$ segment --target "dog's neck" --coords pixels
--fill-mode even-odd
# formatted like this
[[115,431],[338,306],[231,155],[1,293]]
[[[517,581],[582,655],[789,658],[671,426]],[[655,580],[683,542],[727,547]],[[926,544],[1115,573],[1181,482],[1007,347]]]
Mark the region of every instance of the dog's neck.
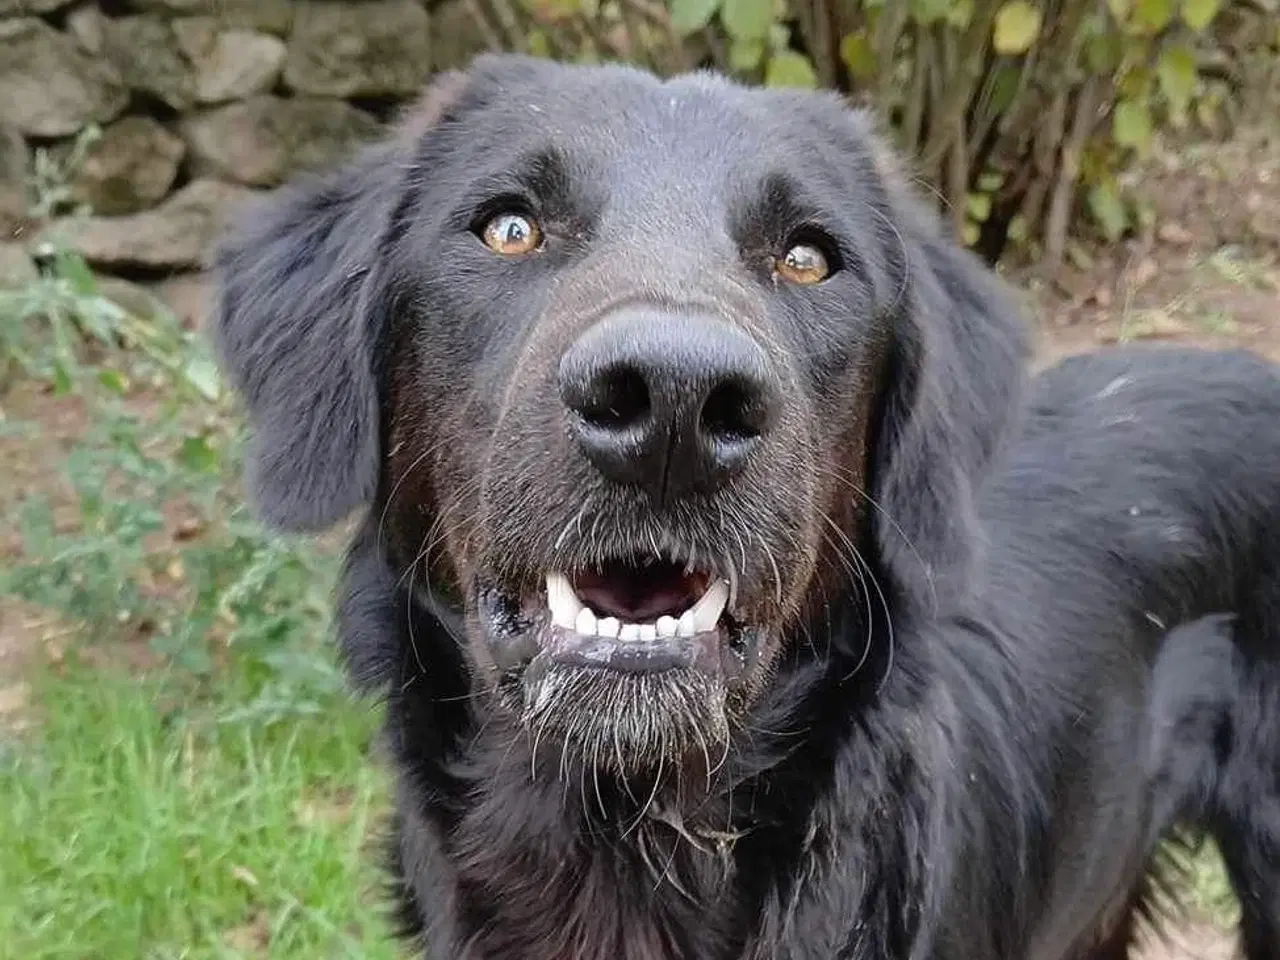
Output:
[[[535,760],[530,736],[473,681],[458,643],[461,623],[443,598],[399,593],[378,606],[379,619],[365,625],[384,637],[382,675],[388,687],[387,735],[402,775],[413,779],[423,850],[404,864],[404,879],[419,901],[445,912],[422,917],[433,929],[443,958],[473,960],[518,956],[531,960],[652,960],[711,956],[766,957],[780,932],[801,921],[808,898],[820,909],[833,869],[873,878],[875,862],[901,855],[889,834],[833,831],[829,819],[814,819],[813,803],[830,786],[823,778],[839,765],[847,781],[864,784],[843,815],[857,823],[863,811],[893,809],[903,771],[888,775],[885,765],[900,765],[911,750],[867,749],[864,725],[873,724],[885,731],[913,729],[903,717],[879,719],[880,664],[853,671],[841,662],[800,661],[781,669],[764,697],[738,725],[725,760],[711,777],[693,775],[626,783],[544,755]],[[874,892],[845,876],[839,887],[857,899]],[[925,875],[896,868],[892,875],[913,889]]]
[[[391,694],[392,728],[405,732],[403,741],[393,735],[392,749],[414,760],[434,799],[422,813],[438,838],[440,863],[430,868],[453,876],[464,903],[489,903],[487,917],[456,917],[459,938],[479,957],[520,956],[529,960],[665,960],[670,957],[723,956],[726,946],[739,946],[750,919],[726,914],[729,905],[740,907],[743,897],[726,895],[742,880],[739,851],[764,823],[784,819],[768,813],[779,798],[759,795],[759,779],[803,743],[791,718],[762,705],[759,720],[737,734],[724,762],[711,771],[700,755],[681,767],[626,779],[576,763],[558,747],[534,749],[531,736],[464,676],[450,683],[438,673],[402,685]],[[463,618],[442,594],[420,589],[414,593],[414,642],[436,668],[462,634]],[[414,731],[447,732],[448,747],[423,754]],[[798,700],[784,682],[777,703],[794,704]],[[577,904],[569,915],[546,904]],[[465,696],[449,695],[448,687],[465,684]]]

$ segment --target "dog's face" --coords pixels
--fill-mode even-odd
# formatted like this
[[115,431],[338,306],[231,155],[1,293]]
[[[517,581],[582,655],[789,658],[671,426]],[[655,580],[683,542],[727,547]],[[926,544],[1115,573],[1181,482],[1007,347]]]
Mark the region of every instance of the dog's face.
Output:
[[[219,332],[225,361],[259,428],[251,479],[262,514],[282,527],[320,527],[361,502],[374,510],[389,563],[409,588],[461,613],[473,682],[540,736],[623,773],[716,747],[766,684],[781,650],[822,604],[852,593],[876,601],[865,535],[870,504],[901,532],[903,548],[945,564],[964,538],[970,482],[991,456],[1005,417],[1020,347],[1004,305],[975,267],[931,233],[927,218],[889,177],[867,124],[827,96],[745,89],[702,75],[665,82],[631,69],[566,67],[518,58],[482,58],[468,75],[448,78],[400,135],[333,178],[293,188],[224,248]],[[998,371],[975,371],[958,339],[968,330],[997,343]],[[994,395],[981,436],[962,415]],[[953,530],[928,512],[931,496],[948,502]],[[1003,377],[998,385],[962,381],[976,372]],[[902,504],[900,490],[915,483],[918,502]]]

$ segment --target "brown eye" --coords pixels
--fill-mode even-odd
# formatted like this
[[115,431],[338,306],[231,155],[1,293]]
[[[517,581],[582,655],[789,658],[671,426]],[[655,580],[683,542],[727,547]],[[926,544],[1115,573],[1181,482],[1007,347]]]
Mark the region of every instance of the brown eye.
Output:
[[801,285],[815,284],[827,278],[831,271],[827,258],[820,249],[810,244],[797,244],[788,249],[784,256],[775,261],[775,269],[778,275],[789,282]]
[[485,224],[481,237],[486,246],[495,253],[505,256],[520,256],[536,250],[541,243],[542,235],[536,223],[529,217],[514,213],[503,213],[495,216]]

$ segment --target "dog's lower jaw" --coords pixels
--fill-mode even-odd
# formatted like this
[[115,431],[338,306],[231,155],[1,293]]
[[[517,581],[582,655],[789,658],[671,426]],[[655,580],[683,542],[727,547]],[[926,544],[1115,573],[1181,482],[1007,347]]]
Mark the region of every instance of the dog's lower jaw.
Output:
[[570,750],[582,767],[626,780],[672,774],[689,764],[707,771],[713,768],[728,746],[731,695],[720,676],[689,667],[650,673],[617,671],[605,668],[555,665],[527,676],[522,685],[521,724],[531,739],[535,765],[543,751],[563,755]]

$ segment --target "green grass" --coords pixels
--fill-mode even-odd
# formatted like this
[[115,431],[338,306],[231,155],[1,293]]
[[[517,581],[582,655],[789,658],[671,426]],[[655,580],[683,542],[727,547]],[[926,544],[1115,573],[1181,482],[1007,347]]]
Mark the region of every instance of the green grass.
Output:
[[[263,533],[240,502],[241,426],[202,340],[182,331],[171,317],[140,321],[101,297],[82,262],[61,257],[50,274],[28,290],[0,292],[0,438],[19,479],[0,488],[0,511],[19,534],[19,550],[0,557],[0,593],[68,628],[56,657],[35,637],[18,658],[29,690],[20,724],[0,724],[0,958],[388,958],[398,955],[388,935],[381,883],[378,818],[386,808],[384,776],[371,751],[378,711],[347,696],[332,647],[329,625],[336,555],[318,543],[279,540]],[[60,410],[82,418],[65,449],[51,433]],[[12,412],[25,391],[25,414]]]
[[[246,721],[223,723],[186,717],[169,697],[164,678],[138,680],[122,672],[77,668],[37,679],[40,731],[34,743],[9,755],[0,774],[0,831],[6,838],[0,885],[0,955],[27,958],[83,957],[226,958],[238,956],[392,958],[377,909],[376,855],[368,847],[382,799],[382,785],[366,754],[371,717],[335,703],[331,712],[266,726]],[[230,704],[247,695],[242,679],[228,670],[222,697]]]

